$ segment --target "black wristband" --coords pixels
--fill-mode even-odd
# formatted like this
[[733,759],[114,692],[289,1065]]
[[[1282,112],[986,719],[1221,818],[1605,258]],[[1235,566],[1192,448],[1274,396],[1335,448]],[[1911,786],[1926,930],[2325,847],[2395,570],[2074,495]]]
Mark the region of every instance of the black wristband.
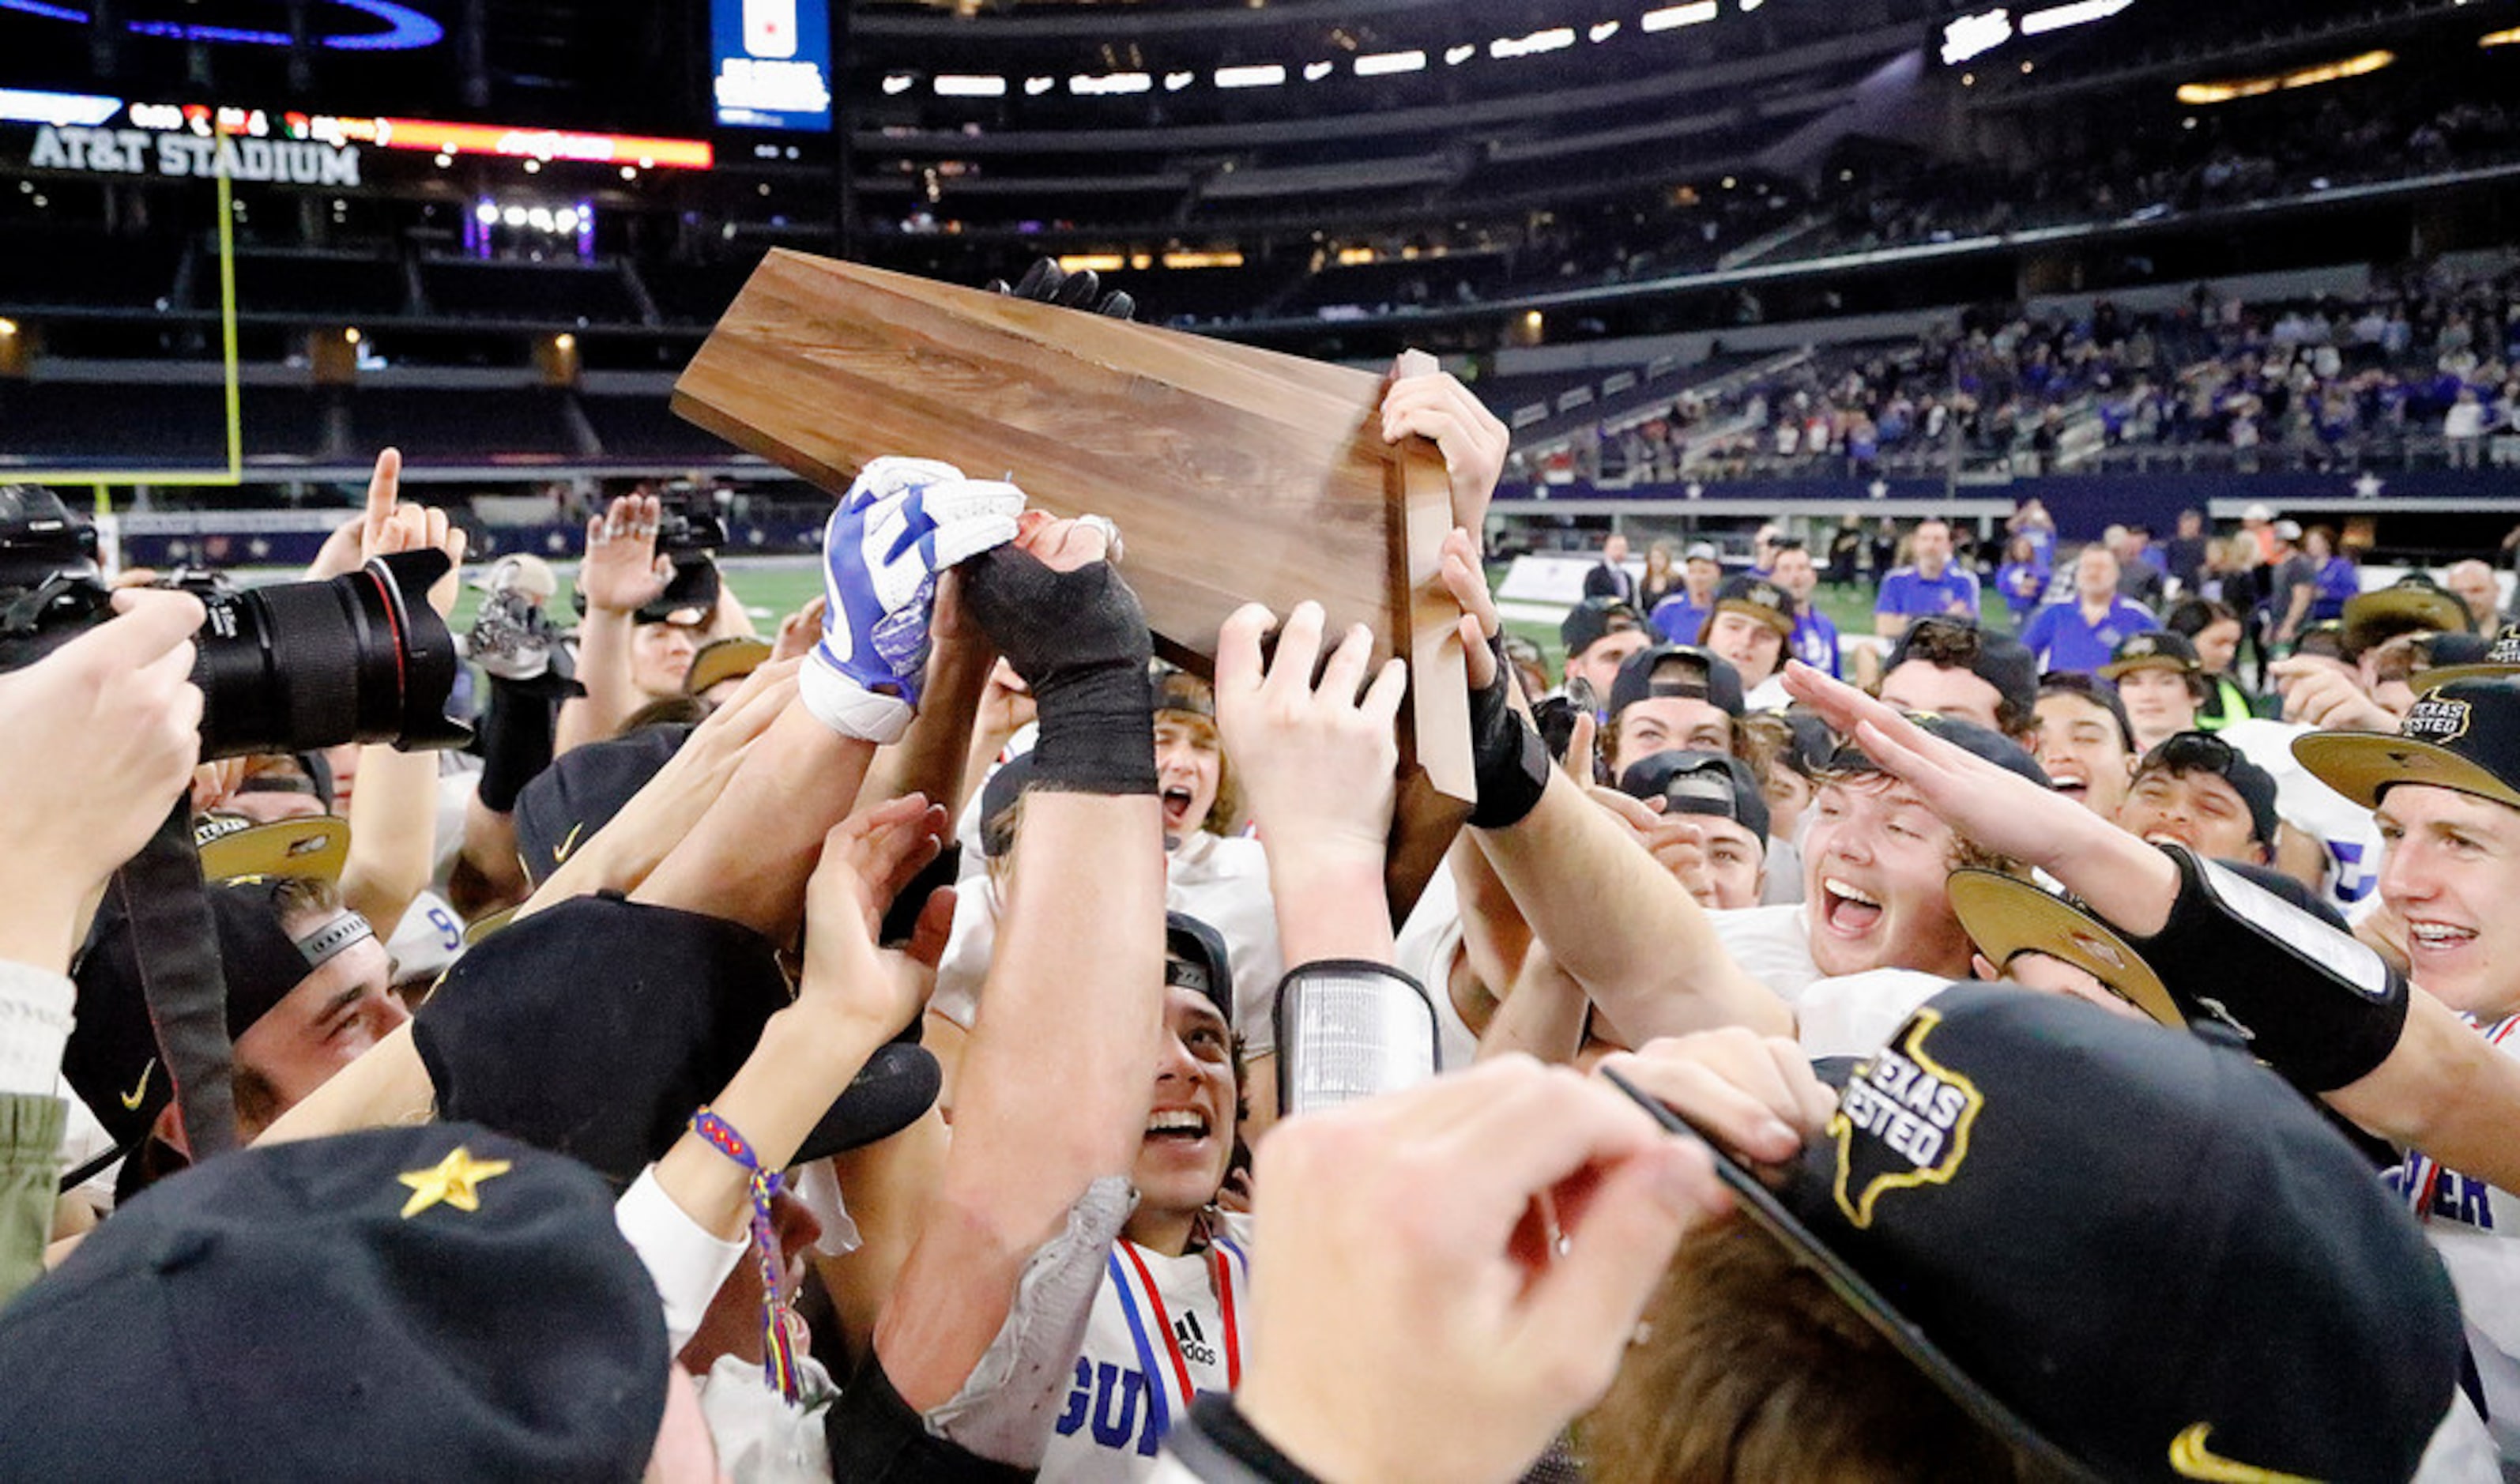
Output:
[[2366,945],[2228,870],[2179,847],[2163,847],[2181,870],[2181,889],[2163,930],[2148,939],[2126,933],[2189,1021],[2218,1021],[2246,1039],[2250,1053],[2304,1091],[2319,1094],[2352,1084],[2384,1061],[2401,1037],[2408,1007],[2408,985]]
[[1147,662],[1140,660],[1074,671],[1061,670],[1032,684],[1038,714],[1038,740],[1033,750],[1033,788],[1119,795],[1155,793],[1159,783],[1154,757],[1151,683]]
[[513,813],[519,791],[554,760],[557,705],[547,696],[493,678],[489,683],[479,730],[483,768],[477,793],[484,807],[499,814]]
[[974,559],[966,569],[965,595],[976,622],[1030,687],[1038,706],[1040,740],[1034,751],[1035,787],[1110,794],[1153,793],[1158,789],[1152,740],[1151,642],[1138,599],[1114,567],[1100,561],[1070,571],[1055,571],[1028,552],[1003,546]]
[[1165,1446],[1180,1462],[1206,1484],[1323,1484],[1320,1480],[1285,1456],[1241,1416],[1229,1394],[1213,1393],[1201,1395],[1168,1434]]
[[1545,792],[1552,765],[1547,745],[1538,733],[1510,705],[1513,669],[1505,655],[1500,637],[1488,641],[1498,668],[1490,685],[1469,693],[1469,718],[1477,799],[1466,823],[1477,829],[1506,829],[1520,822],[1536,807]]

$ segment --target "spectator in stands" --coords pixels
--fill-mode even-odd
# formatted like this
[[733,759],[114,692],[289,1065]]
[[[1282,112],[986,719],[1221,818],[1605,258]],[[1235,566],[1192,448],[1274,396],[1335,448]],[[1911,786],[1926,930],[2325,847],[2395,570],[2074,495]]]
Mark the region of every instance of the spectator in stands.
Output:
[[1752,562],[1747,573],[1755,579],[1767,580],[1773,577],[1776,554],[1778,542],[1783,534],[1782,528],[1774,521],[1759,526],[1753,536]]
[[1681,576],[1673,562],[1675,547],[1669,540],[1658,539],[1649,544],[1645,563],[1645,571],[1640,583],[1636,607],[1649,616],[1681,584]]
[[2257,698],[2235,679],[2232,669],[2243,633],[2240,617],[2228,605],[2213,599],[2189,597],[2174,603],[2163,620],[2165,630],[2187,638],[2196,650],[2200,673],[2210,693],[2198,709],[2196,726],[2210,732],[2257,714]]
[[2006,560],[1997,572],[1996,586],[2009,612],[2016,631],[2026,624],[2030,615],[2043,602],[2052,574],[2051,568],[2042,560],[2037,546],[2027,534],[2018,534],[2011,537],[2007,545]]
[[2310,616],[2314,624],[2342,618],[2345,605],[2361,592],[2360,546],[2340,546],[2332,529],[2322,524],[2311,527],[2305,535],[2304,553],[2315,568],[2316,591]]
[[1624,566],[1629,555],[1629,544],[1625,535],[1614,531],[1603,542],[1600,562],[1587,573],[1584,584],[1585,597],[1612,599],[1635,607],[1638,599],[1637,580]]
[[2168,579],[2159,556],[2152,548],[2147,530],[2139,525],[2110,526],[2103,539],[2120,561],[2120,594],[2157,613],[2162,605]]
[[2292,645],[2308,625],[2318,593],[2318,567],[2298,545],[2303,539],[2303,529],[2292,519],[2274,520],[2268,528],[2271,572],[2263,599],[2266,629],[2271,646],[2280,647]]
[[2487,408],[2473,385],[2461,385],[2444,417],[2442,430],[2448,452],[2450,467],[2454,470],[2478,469],[2487,420]]
[[2055,548],[2055,529],[2052,517],[2047,512],[2042,501],[2034,496],[2022,500],[2006,522],[2007,536],[2027,537],[2041,565],[2052,567]]
[[1652,642],[1632,607],[1614,600],[1589,598],[1572,608],[1560,623],[1559,634],[1565,656],[1563,672],[1565,694],[1598,712],[1606,701],[1623,663]]
[[2166,630],[2138,633],[2121,642],[2111,662],[2098,670],[2099,677],[2115,686],[2140,751],[2147,751],[2178,733],[2195,730],[2199,709],[2210,694],[2193,645],[2183,637]]
[[1839,525],[1830,535],[1828,546],[1827,581],[1834,586],[1849,586],[1856,583],[1869,564],[1867,559],[1868,542],[1863,529],[1861,516],[1849,511],[1842,517]]
[[2119,596],[2119,561],[2104,543],[2088,544],[2077,559],[2073,595],[2037,612],[2022,635],[2022,641],[2037,656],[2041,671],[2064,670],[2091,673],[2110,662],[2119,644],[2133,634],[2158,627],[2150,612]]
[[2200,592],[2205,575],[2210,538],[2206,532],[2204,512],[2190,508],[2180,512],[2175,534],[2166,545],[2164,556],[2168,574],[2178,585],[2182,595],[2193,595]]
[[1706,619],[1712,614],[1716,592],[1723,575],[1714,546],[1704,541],[1688,546],[1682,567],[1682,585],[1648,612],[1650,624],[1665,642],[1692,645],[1700,641]]
[[1787,646],[1793,656],[1833,676],[1841,675],[1838,633],[1834,623],[1812,601],[1820,577],[1810,552],[1798,538],[1778,542],[1775,569],[1777,583],[1794,603],[1794,624]]
[[2472,626],[2479,634],[2493,634],[2501,622],[2500,590],[2493,568],[2483,561],[2468,559],[2452,563],[2443,573],[2443,585],[2461,600],[2469,611]]
[[1979,585],[1975,574],[1952,564],[1952,537],[1949,522],[1930,517],[1914,526],[1911,540],[1912,563],[1890,570],[1882,580],[1875,606],[1875,633],[1882,638],[1897,639],[1917,616],[1932,615],[1977,618],[1979,611]]

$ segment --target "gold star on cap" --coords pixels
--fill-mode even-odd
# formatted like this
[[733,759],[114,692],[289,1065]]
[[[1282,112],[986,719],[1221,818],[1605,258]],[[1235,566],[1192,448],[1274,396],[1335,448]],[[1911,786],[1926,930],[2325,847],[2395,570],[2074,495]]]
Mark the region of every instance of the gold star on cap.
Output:
[[431,1168],[401,1173],[396,1179],[415,1192],[401,1208],[400,1215],[404,1220],[441,1202],[460,1210],[476,1211],[479,1207],[476,1185],[510,1171],[511,1160],[475,1160],[465,1147],[458,1147]]

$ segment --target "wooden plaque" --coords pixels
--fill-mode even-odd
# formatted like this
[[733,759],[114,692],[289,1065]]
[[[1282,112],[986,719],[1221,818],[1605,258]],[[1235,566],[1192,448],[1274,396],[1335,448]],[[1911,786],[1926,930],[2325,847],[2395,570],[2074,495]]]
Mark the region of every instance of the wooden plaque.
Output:
[[771,252],[679,379],[672,405],[680,416],[837,494],[868,460],[889,453],[945,459],[974,477],[1011,477],[1040,510],[1113,518],[1126,540],[1125,569],[1166,656],[1210,674],[1218,627],[1242,603],[1260,601],[1282,615],[1307,597],[1324,604],[1332,635],[1352,621],[1371,627],[1379,652],[1409,659],[1413,686],[1403,710],[1401,789],[1387,882],[1396,919],[1414,902],[1474,799],[1458,608],[1439,582],[1436,552],[1455,518],[1441,455],[1423,438],[1385,444],[1377,412],[1385,381],[1373,374],[784,250]]

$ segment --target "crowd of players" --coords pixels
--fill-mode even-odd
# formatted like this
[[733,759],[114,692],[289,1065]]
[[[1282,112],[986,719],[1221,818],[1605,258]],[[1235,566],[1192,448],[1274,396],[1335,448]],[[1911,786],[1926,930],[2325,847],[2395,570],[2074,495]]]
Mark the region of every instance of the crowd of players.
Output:
[[[527,557],[480,569],[478,757],[361,749],[200,764],[192,597],[134,589],[112,620],[0,681],[12,880],[0,922],[0,1475],[1200,1479],[2498,1478],[2520,1455],[2520,639],[2428,578],[2345,597],[2332,626],[2292,608],[2298,530],[2269,514],[2236,532],[2280,578],[2247,613],[2165,571],[2166,622],[2120,589],[2140,549],[2092,543],[2016,637],[1930,520],[1880,581],[1874,635],[1840,636],[1811,603],[1822,564],[1779,532],[1729,579],[1704,551],[1640,578],[1611,553],[1561,626],[1562,671],[1503,632],[1477,543],[1508,439],[1465,387],[1444,377],[1393,382],[1378,432],[1436,444],[1454,486],[1440,579],[1459,607],[1478,796],[1460,838],[1396,930],[1385,898],[1407,666],[1310,604],[1237,611],[1216,637],[1213,684],[1157,664],[1116,530],[1029,511],[1019,487],[911,457],[870,464],[829,522],[824,596],[760,639],[715,569],[658,552],[659,507],[630,497],[590,520],[573,626],[555,573]],[[228,998],[239,1149],[199,1162],[139,989],[124,864],[189,786]],[[1280,1123],[1280,1089],[1302,1069],[1280,1005],[1325,988],[1431,1017],[1438,1077]],[[405,549],[464,550],[443,516],[400,501],[391,454],[322,567]],[[2063,569],[2053,531],[2026,511],[2018,534]],[[2264,644],[2263,673],[2233,673],[2244,629]]]

